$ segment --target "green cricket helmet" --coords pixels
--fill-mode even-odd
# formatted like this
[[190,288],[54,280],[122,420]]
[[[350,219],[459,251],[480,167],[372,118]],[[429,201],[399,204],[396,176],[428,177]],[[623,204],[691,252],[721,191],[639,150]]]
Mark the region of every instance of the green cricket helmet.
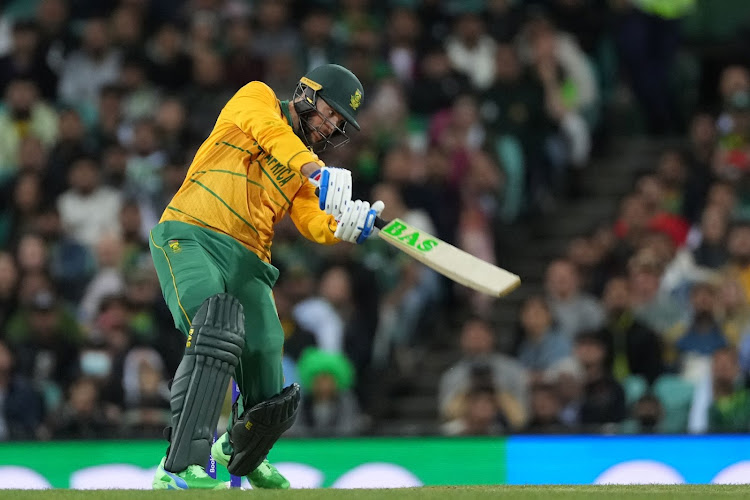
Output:
[[[316,152],[322,151],[329,145],[337,147],[349,141],[346,131],[347,124],[351,124],[356,130],[360,130],[360,126],[356,119],[356,114],[362,103],[364,92],[361,82],[351,71],[339,65],[333,64],[326,64],[315,68],[301,78],[294,95],[294,105],[299,117],[303,137],[308,144]],[[317,98],[322,99],[345,119],[344,123],[334,127],[333,132],[328,136],[322,135],[324,139],[315,143],[309,142],[311,133],[319,130],[312,128],[307,119],[312,112],[317,112],[323,119],[328,120],[317,109]]]

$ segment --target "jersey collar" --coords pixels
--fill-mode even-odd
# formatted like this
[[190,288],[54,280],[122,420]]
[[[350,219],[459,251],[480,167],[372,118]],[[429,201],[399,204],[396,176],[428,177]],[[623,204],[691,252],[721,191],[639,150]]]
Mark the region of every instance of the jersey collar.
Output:
[[294,128],[289,110],[289,100],[281,100],[280,103],[281,109],[283,114],[289,125],[293,128]]

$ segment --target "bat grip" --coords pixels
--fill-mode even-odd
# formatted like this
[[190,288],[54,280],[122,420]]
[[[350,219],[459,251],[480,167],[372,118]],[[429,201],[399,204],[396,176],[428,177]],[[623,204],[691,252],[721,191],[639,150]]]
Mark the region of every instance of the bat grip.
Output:
[[[385,220],[378,216],[375,221],[374,226],[380,229],[388,225],[391,221],[389,221]],[[316,187],[315,192],[316,196],[319,196],[320,191],[320,187]]]

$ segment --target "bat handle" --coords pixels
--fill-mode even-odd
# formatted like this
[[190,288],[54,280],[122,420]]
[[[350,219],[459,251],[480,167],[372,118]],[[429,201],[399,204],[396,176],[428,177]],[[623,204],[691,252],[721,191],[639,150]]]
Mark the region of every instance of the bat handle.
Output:
[[[381,229],[386,226],[392,221],[383,220],[381,217],[377,217],[375,221],[374,226],[378,228],[379,229]],[[315,192],[316,196],[319,196],[320,191],[320,187],[316,187]]]

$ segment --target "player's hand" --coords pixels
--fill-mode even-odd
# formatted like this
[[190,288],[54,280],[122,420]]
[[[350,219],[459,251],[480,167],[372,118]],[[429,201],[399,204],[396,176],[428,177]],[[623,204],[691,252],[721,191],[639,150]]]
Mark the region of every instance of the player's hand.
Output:
[[337,217],[342,214],[343,209],[346,203],[351,202],[352,188],[352,176],[350,171],[342,168],[328,167],[323,167],[309,176],[319,186],[319,203],[320,209],[331,215]]
[[382,201],[376,201],[371,207],[369,202],[360,200],[353,201],[349,200],[344,206],[341,216],[337,217],[338,226],[334,235],[338,239],[352,243],[362,244],[369,237],[373,230],[376,218],[381,214],[385,206]]

